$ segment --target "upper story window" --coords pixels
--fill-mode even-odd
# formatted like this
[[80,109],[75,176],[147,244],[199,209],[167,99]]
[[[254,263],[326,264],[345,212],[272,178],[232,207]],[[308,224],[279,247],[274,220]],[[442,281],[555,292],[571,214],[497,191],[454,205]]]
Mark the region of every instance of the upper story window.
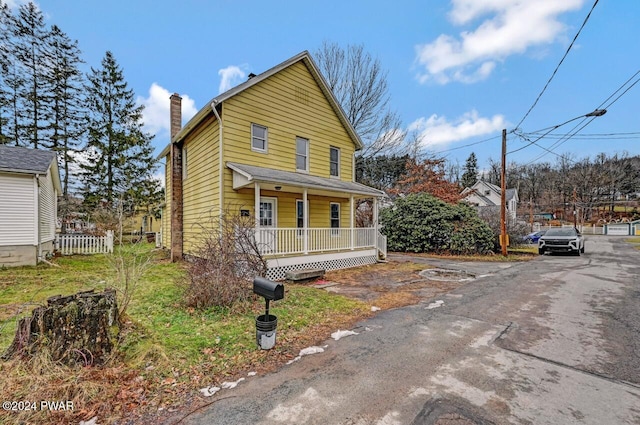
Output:
[[252,123],[251,126],[251,148],[253,151],[262,152],[266,153],[268,146],[268,131],[267,127],[258,124]]
[[309,140],[301,137],[296,137],[296,170],[308,172],[309,170]]
[[335,147],[330,147],[330,156],[329,160],[330,172],[330,176],[339,177],[340,173],[340,149]]

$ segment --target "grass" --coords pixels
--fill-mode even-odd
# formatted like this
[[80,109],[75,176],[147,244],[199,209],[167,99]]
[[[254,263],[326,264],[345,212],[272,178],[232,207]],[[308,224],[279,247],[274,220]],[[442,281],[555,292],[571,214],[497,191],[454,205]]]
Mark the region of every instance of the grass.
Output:
[[[107,366],[69,368],[52,362],[45,353],[27,361],[21,360],[0,361],[0,374],[4,375],[0,393],[1,400],[69,400],[74,402],[74,410],[70,412],[0,412],[0,423],[77,423],[97,415],[99,423],[109,423],[125,417],[163,413],[180,406],[202,402],[197,389],[236,379],[250,370],[260,372],[272,370],[298,354],[299,350],[322,341],[338,328],[344,329],[372,313],[368,304],[307,286],[286,284],[285,299],[271,303],[271,313],[278,316],[277,344],[271,351],[258,350],[255,339],[255,316],[264,313],[264,301],[258,299],[243,308],[197,310],[183,306],[181,291],[176,283],[183,275],[182,266],[157,257],[143,278],[129,306],[116,357]],[[105,255],[63,257],[53,260],[58,267],[46,266],[0,269],[0,354],[11,344],[18,318],[29,316],[35,306],[44,304],[47,298],[56,295],[69,295],[82,290],[94,289],[100,291],[110,286],[113,273]]]

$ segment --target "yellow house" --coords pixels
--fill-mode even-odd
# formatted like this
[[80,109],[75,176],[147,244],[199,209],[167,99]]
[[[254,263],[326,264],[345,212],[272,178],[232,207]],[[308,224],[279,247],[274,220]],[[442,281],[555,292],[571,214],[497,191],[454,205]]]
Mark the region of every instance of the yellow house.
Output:
[[268,264],[268,279],[283,279],[287,270],[311,268],[335,269],[373,263],[386,254],[386,238],[378,232],[377,227],[355,228],[355,208],[358,199],[373,198],[377,224],[377,199],[386,195],[381,191],[355,182],[355,152],[363,147],[362,143],[309,54],[305,51],[258,75],[251,74],[248,80],[213,99],[181,129],[181,98],[175,94],[171,96],[171,142],[160,155],[166,162],[166,200],[163,211],[162,230],[162,246],[170,247],[174,261],[186,254],[194,254],[203,221],[213,211],[230,210],[235,214],[256,217],[255,235]]

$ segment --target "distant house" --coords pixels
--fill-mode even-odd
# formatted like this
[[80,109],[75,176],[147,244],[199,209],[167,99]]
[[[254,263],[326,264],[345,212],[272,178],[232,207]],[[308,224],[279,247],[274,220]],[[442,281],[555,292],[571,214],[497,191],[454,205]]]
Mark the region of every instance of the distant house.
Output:
[[303,52],[215,97],[181,129],[180,96],[171,95],[171,142],[160,155],[166,162],[166,201],[163,209],[162,244],[171,248],[173,260],[195,254],[202,223],[211,212],[224,210],[242,216],[254,217],[256,238],[267,261],[267,278],[282,279],[287,271],[305,268],[335,269],[373,263],[386,252],[386,238],[378,233],[375,218],[369,227],[356,227],[355,210],[359,199],[371,199],[376,215],[378,198],[386,196],[383,191],[355,182],[355,152],[364,146],[308,52]]
[[61,192],[61,185],[55,152],[0,145],[0,266],[34,265],[47,254],[53,252],[57,217],[57,198]]
[[[499,207],[501,203],[501,188],[485,181],[479,180],[473,186],[465,188],[462,193],[464,201],[474,206],[495,210],[499,213]],[[519,201],[517,189],[506,189],[506,207],[508,220],[515,221],[518,202]]]

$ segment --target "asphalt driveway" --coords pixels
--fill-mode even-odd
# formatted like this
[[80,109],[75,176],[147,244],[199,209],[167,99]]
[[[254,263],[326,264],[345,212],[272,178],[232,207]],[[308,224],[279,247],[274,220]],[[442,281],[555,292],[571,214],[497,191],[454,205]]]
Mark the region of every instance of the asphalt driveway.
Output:
[[616,237],[592,237],[587,239],[587,254],[580,257],[546,256],[524,263],[474,263],[424,260],[430,265],[470,271],[477,275],[476,279],[434,299],[426,299],[414,305],[385,311],[351,329],[351,335],[336,340],[330,339],[277,372],[261,376],[248,376],[234,388],[216,392],[208,406],[181,417],[180,423],[191,424],[462,424],[640,424],[640,287],[640,252]]

